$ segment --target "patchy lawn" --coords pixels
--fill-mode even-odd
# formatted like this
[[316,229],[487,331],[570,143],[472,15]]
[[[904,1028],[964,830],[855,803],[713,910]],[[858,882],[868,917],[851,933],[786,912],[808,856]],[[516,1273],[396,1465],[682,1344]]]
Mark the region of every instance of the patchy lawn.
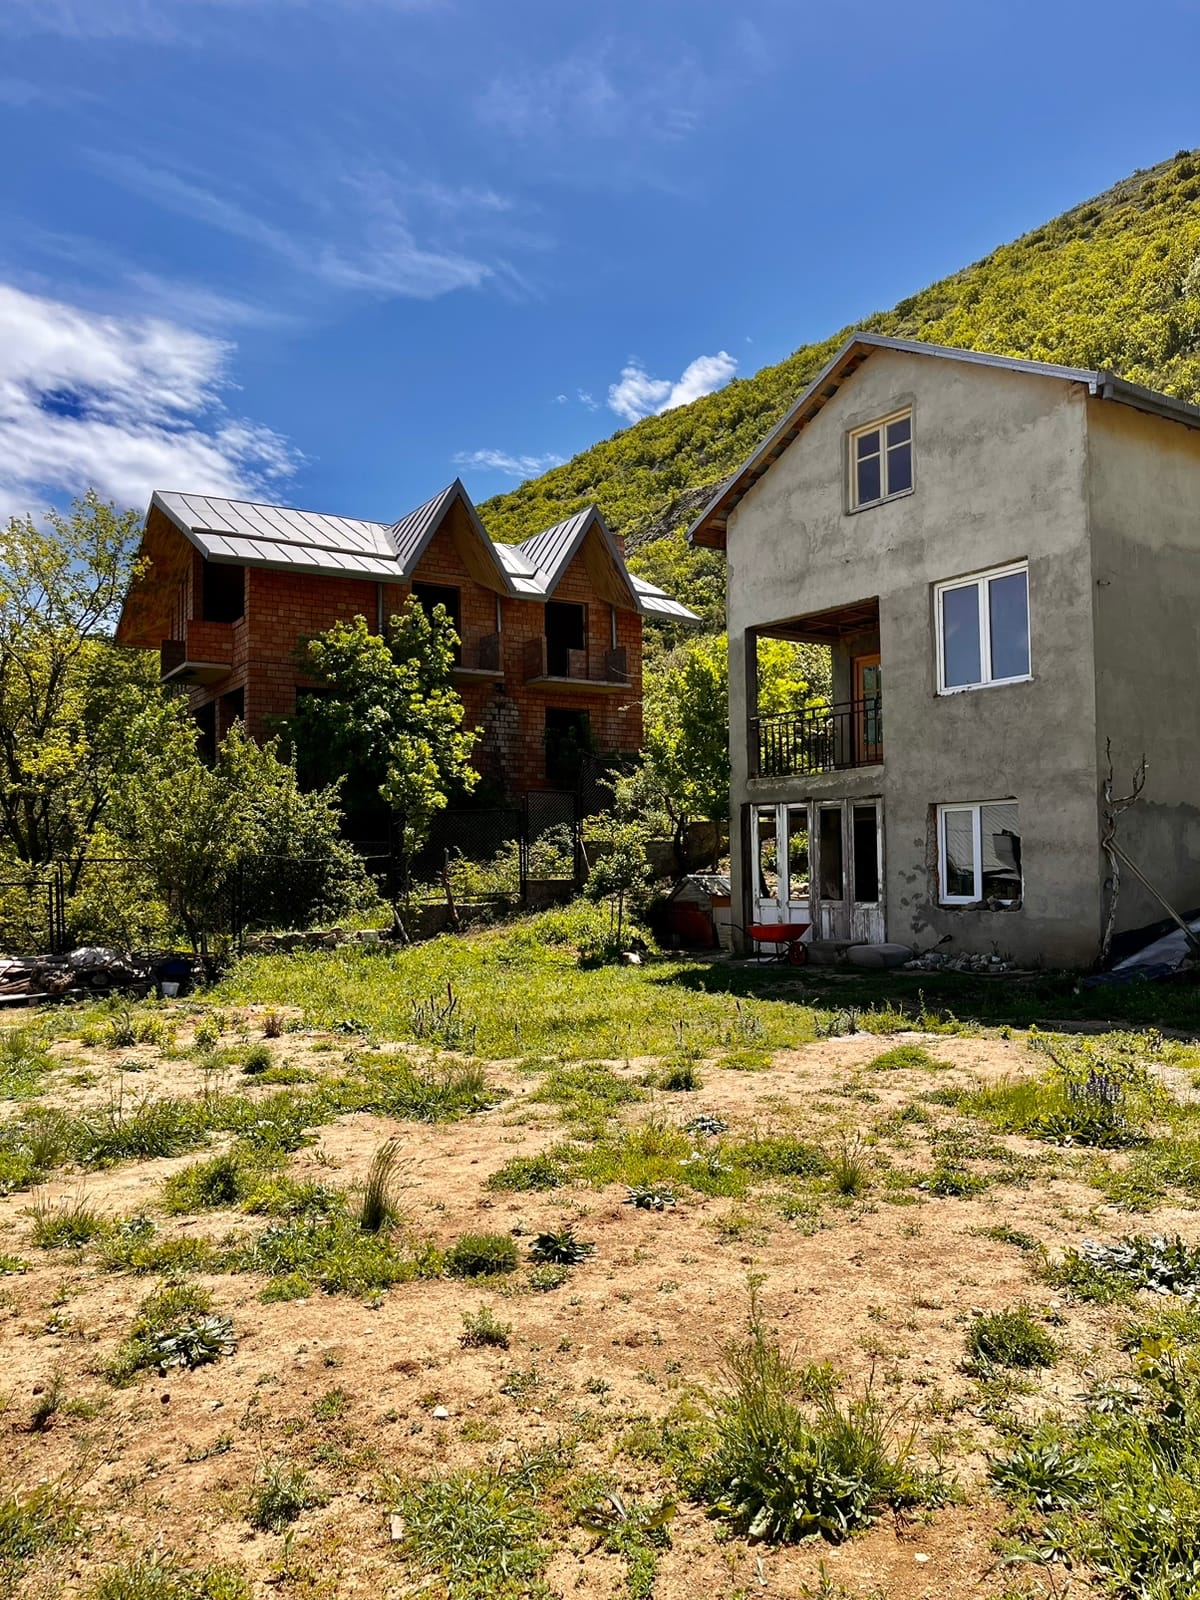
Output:
[[[1181,1594],[1200,1530],[1200,1319],[1188,1292],[1200,1279],[1200,1053],[1142,1026],[1083,1035],[1023,1030],[1017,1021],[1069,1019],[1083,1002],[1070,988],[1020,998],[1000,1027],[1001,986],[916,991],[677,961],[588,971],[577,964],[572,913],[400,954],[353,950],[246,960],[205,1000],[25,1014],[0,1031],[0,1591],[113,1600],[241,1600],[250,1595],[658,1596],[1006,1596],[1062,1592],[1065,1566],[1112,1596]],[[1188,1009],[1173,989],[1169,1014],[1184,1029]]]

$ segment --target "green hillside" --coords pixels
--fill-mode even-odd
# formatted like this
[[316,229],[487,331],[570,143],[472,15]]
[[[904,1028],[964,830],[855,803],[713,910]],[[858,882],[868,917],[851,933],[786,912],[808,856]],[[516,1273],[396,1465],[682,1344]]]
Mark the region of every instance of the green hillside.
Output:
[[723,574],[719,557],[685,550],[682,532],[711,487],[743,460],[853,328],[1112,372],[1192,401],[1200,398],[1200,154],[1182,152],[1171,160],[1142,172],[885,312],[869,315],[750,377],[684,407],[639,422],[480,508],[489,531],[502,540],[520,539],[595,500],[613,527],[626,534],[634,568],[691,600],[713,626],[721,626]]

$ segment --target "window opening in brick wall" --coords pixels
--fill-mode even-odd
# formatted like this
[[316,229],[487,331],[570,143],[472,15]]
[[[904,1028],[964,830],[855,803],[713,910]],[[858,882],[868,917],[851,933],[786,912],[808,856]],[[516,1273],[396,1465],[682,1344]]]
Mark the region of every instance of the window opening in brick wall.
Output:
[[214,563],[206,560],[203,568],[202,621],[228,623],[239,620],[244,614],[245,594],[245,569],[242,565]]

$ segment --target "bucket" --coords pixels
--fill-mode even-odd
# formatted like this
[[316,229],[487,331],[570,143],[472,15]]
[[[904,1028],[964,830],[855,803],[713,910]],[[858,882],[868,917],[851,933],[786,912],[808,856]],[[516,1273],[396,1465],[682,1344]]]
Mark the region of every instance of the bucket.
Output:
[[178,981],[161,980],[160,985],[160,990],[163,998],[174,998],[178,996],[180,985]]

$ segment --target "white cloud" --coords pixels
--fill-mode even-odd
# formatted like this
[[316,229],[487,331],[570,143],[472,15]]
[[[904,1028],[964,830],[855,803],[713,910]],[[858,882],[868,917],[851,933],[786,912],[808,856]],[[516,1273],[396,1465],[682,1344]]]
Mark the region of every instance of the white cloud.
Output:
[[577,393],[578,401],[588,409],[593,411],[599,408],[599,402],[595,400],[591,393],[583,389],[578,389]]
[[470,452],[460,452],[452,459],[458,467],[496,472],[518,479],[525,479],[536,476],[553,467],[563,464],[563,457],[550,453],[542,455],[514,455],[501,450],[482,449]]
[[720,389],[735,376],[738,361],[723,349],[715,354],[694,358],[676,381],[651,377],[640,362],[632,361],[623,368],[618,382],[609,387],[608,406],[619,416],[631,423],[653,413],[662,413]]
[[260,424],[230,416],[221,403],[232,347],[226,342],[161,319],[105,316],[0,284],[0,515],[37,511],[45,503],[91,487],[122,505],[143,506],[154,488],[180,487],[222,495],[261,494],[294,471],[299,457],[281,436]]

